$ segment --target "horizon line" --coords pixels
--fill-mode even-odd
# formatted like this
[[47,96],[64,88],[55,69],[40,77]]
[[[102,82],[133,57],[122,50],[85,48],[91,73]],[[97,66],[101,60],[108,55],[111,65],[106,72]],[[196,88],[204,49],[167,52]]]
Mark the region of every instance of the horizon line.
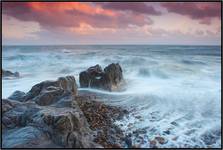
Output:
[[125,45],[129,46],[127,45],[132,46],[130,45],[135,46],[144,46],[142,45],[147,46],[221,46],[221,44],[217,45],[218,44],[202,44],[204,45],[198,44],[2,44],[2,46],[120,46]]

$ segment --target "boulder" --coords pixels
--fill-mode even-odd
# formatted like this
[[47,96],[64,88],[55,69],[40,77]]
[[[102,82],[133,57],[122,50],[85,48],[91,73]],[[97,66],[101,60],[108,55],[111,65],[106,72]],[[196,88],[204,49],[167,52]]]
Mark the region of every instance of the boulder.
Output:
[[[14,92],[9,98],[14,100],[6,99],[2,99],[2,119],[3,147],[8,148],[76,148],[103,148],[102,146],[107,148],[112,147],[117,147],[117,143],[119,143],[118,147],[123,147],[125,141],[121,141],[124,136],[122,130],[112,123],[117,119],[121,119],[124,115],[128,113],[127,111],[117,107],[104,105],[102,102],[93,101],[93,97],[95,100],[97,96],[89,96],[83,93],[82,97],[77,95],[77,86],[74,77],[70,76],[60,78],[56,81],[45,81],[35,85],[29,92],[24,95],[24,93],[19,91]],[[91,68],[87,70],[96,76],[100,75],[100,67],[97,67],[97,69]],[[102,73],[106,73],[101,71]]]
[[108,148],[113,148],[117,146],[117,143],[124,147],[125,141],[120,137],[124,137],[123,131],[117,126],[114,124],[115,120],[118,120],[123,118],[123,116],[128,114],[128,111],[123,109],[119,107],[110,106],[106,105],[101,102],[97,101],[94,97],[94,96],[89,95],[85,94],[83,95],[75,96],[74,100],[72,102],[72,107],[75,107],[77,102],[79,106],[87,120],[90,126],[90,130],[91,129],[97,132],[95,134],[95,139],[94,141],[102,145],[103,147]]
[[72,95],[77,95],[77,86],[75,78],[72,76],[67,76],[65,77],[61,77],[56,81],[44,81],[32,87],[32,88],[24,97],[24,101],[32,100],[36,102],[37,104],[42,105],[48,105],[52,104],[56,102],[62,97],[65,95],[70,93]]
[[19,77],[20,76],[18,72],[13,73],[13,72],[7,70],[3,70],[2,68],[2,77]]
[[77,104],[73,103],[73,108],[58,108],[49,110],[47,109],[40,112],[38,113],[41,113],[42,122],[39,123],[47,125],[46,126],[42,128],[46,129],[48,128],[51,129],[47,131],[52,139],[53,142],[63,147],[70,148],[98,148],[102,147],[94,142],[93,143],[92,131],[89,127],[89,125],[84,115]]
[[41,109],[34,103],[22,103],[15,101],[8,100],[5,99],[1,101],[3,101],[2,110],[3,108],[2,124],[3,124],[5,128],[11,129],[17,127],[23,127],[27,125],[31,119],[33,115],[39,111]]
[[11,100],[23,101],[25,94],[24,92],[20,91],[16,90],[18,91],[12,92],[14,93],[7,98]]
[[119,64],[118,63],[116,64],[113,63],[104,68],[104,72],[102,69],[98,64],[89,68],[85,71],[81,72],[79,76],[80,86],[83,87],[89,87],[101,89],[110,91],[114,91],[119,89],[121,84],[124,81],[123,78],[122,70]]
[[44,133],[39,130],[36,128],[29,126],[21,128],[20,128],[17,130],[13,131],[8,134],[3,135],[2,147],[5,148],[26,148],[28,147],[33,148],[38,146],[46,142],[44,141],[48,140]]
[[19,105],[21,105],[21,103],[16,101],[14,101],[7,99],[2,99],[2,113],[4,114],[6,112]]

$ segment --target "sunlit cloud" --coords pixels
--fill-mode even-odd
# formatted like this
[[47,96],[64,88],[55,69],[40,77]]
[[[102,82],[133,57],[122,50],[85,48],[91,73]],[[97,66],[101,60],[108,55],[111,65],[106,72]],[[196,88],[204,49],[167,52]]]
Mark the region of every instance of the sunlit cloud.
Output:
[[[132,2],[127,3],[99,2],[95,3],[91,2],[15,2],[3,2],[3,7],[2,11],[3,15],[3,38],[7,39],[7,44],[11,41],[16,42],[10,39],[23,39],[31,37],[35,39],[39,39],[38,43],[47,43],[47,41],[51,43],[55,37],[60,39],[61,44],[74,41],[88,41],[88,43],[113,43],[123,41],[123,43],[129,43],[134,44],[134,41],[140,43],[151,43],[151,41],[157,43],[168,43],[170,37],[176,44],[184,44],[185,40],[202,43],[216,44],[220,44],[221,21],[220,20],[220,3],[214,2],[186,2],[188,3],[174,2],[170,3],[166,2],[155,3],[149,2]],[[208,41],[204,37],[208,37]]]

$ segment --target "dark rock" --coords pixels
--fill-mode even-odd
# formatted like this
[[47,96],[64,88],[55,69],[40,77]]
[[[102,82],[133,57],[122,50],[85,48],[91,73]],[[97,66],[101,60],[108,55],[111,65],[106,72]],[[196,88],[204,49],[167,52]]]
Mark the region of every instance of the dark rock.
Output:
[[112,63],[104,69],[104,72],[101,67],[102,66],[97,65],[89,68],[85,71],[81,72],[79,76],[80,86],[83,87],[90,87],[107,90],[110,91],[118,90],[119,87],[123,80],[122,70],[119,64],[118,63],[116,64]]
[[14,73],[10,71],[6,70],[3,70],[2,68],[2,77],[19,77],[19,73],[17,72]]
[[100,144],[106,148],[112,148],[117,146],[117,143],[121,143],[124,142],[124,135],[122,130],[117,126],[113,124],[114,120],[116,120],[119,116],[118,114],[123,112],[127,113],[128,112],[123,110],[117,107],[111,106],[106,105],[100,102],[89,99],[90,98],[86,95],[84,96],[75,96],[75,98],[73,102],[77,102],[83,112],[85,117],[86,117],[91,129],[95,131],[97,131],[97,133],[96,137],[94,141]]
[[[2,119],[2,123],[6,128],[23,127],[27,125],[27,124],[31,119],[33,114],[34,114],[39,111],[39,108],[34,105],[36,104],[28,103],[22,104],[20,103],[15,104],[12,108],[5,110]],[[5,99],[3,103],[5,104],[6,100]],[[9,100],[8,103],[10,102]],[[13,101],[16,102],[18,101]],[[7,105],[2,105],[5,106]]]
[[170,131],[168,130],[162,132],[164,132],[164,133],[169,135],[170,133]]
[[2,144],[3,148],[25,148],[33,146],[32,147],[32,148],[36,146],[34,145],[39,145],[45,141],[47,140],[47,138],[44,133],[37,129],[33,127],[29,126],[21,128],[17,130],[15,130],[15,131],[5,135],[3,139]]
[[154,140],[156,140],[161,144],[165,144],[166,142],[164,138],[159,136],[154,138],[156,139]]
[[152,148],[157,148],[157,144],[156,140],[151,140],[152,141],[149,141],[151,149]]
[[132,142],[131,137],[128,137],[128,135],[125,139],[125,143],[126,143],[128,148],[131,148],[132,146]]
[[[65,148],[102,148],[102,146],[107,148],[120,147],[125,144],[123,132],[119,127],[114,124],[114,120],[121,118],[129,112],[118,107],[105,105],[101,102],[95,101],[96,96],[88,95],[77,96],[77,86],[74,77],[69,76],[64,78],[60,78],[56,81],[45,81],[33,86],[31,90],[26,94],[19,92],[14,92],[10,97],[15,100],[2,99],[2,123],[3,143],[4,147],[9,148],[58,148],[56,147]],[[89,72],[95,72],[90,69]]]
[[33,99],[37,104],[42,105],[49,105],[57,101],[62,97],[63,97],[63,94],[71,93],[73,95],[77,95],[77,85],[74,77],[72,76],[67,76],[65,77],[61,77],[56,81],[45,81],[35,85],[36,86],[33,86],[31,90],[25,95],[24,100],[27,101]]
[[21,105],[21,103],[16,101],[14,101],[7,99],[2,99],[2,105],[1,109],[2,107],[2,112],[3,114],[8,111],[17,106],[17,105]]
[[174,121],[170,123],[175,126],[179,126],[180,125],[176,122]]
[[14,93],[8,97],[8,99],[20,101],[23,101],[25,94],[24,92],[20,91],[14,91],[16,92],[12,92]]

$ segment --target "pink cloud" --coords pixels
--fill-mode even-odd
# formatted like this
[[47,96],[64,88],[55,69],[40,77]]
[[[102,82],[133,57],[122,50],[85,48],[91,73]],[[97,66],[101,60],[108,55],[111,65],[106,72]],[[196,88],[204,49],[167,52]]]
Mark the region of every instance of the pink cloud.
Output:
[[79,27],[81,23],[89,24],[93,27],[110,28],[122,28],[126,27],[130,24],[135,24],[133,25],[141,26],[145,24],[151,24],[153,23],[150,18],[144,16],[139,14],[135,14],[131,15],[110,10],[105,9],[99,6],[93,5],[90,3],[68,2],[58,2],[60,3],[54,2],[55,3],[47,2],[19,2],[15,3],[7,2],[3,2],[3,14],[10,16],[23,21],[36,21],[42,26],[50,28],[53,27]]
[[171,2],[166,2],[168,3],[164,3],[161,5],[169,11],[167,12],[171,12],[179,14],[188,16],[192,19],[194,19],[199,20],[201,24],[208,24],[208,26],[211,22],[211,19],[216,18],[220,19],[221,15],[221,3],[219,2],[179,2],[175,3]]
[[140,2],[131,2],[127,3],[119,2],[106,2],[104,3],[99,3],[103,8],[107,9],[123,11],[130,11],[134,13],[140,13],[150,15],[161,15],[161,12],[155,9],[151,6],[147,5],[146,3]]

